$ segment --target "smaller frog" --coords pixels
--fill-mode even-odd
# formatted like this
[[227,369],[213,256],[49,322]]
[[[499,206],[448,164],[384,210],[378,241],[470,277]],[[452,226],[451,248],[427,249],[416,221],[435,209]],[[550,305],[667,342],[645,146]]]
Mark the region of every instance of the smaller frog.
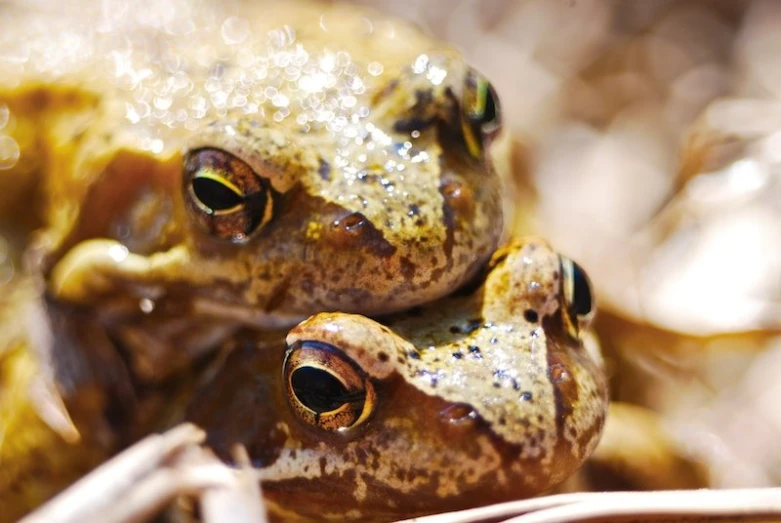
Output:
[[388,520],[527,497],[560,483],[576,470],[594,449],[601,433],[607,407],[606,385],[599,363],[582,343],[594,311],[592,292],[585,273],[577,265],[553,252],[545,242],[533,238],[517,241],[497,251],[478,286],[458,296],[378,322],[362,316],[342,313],[319,313],[295,327],[286,336],[286,350],[270,350],[255,338],[239,341],[224,367],[196,396],[189,409],[189,419],[208,430],[208,443],[225,459],[234,443],[244,444],[255,464],[273,515],[284,520],[299,517],[318,519]]

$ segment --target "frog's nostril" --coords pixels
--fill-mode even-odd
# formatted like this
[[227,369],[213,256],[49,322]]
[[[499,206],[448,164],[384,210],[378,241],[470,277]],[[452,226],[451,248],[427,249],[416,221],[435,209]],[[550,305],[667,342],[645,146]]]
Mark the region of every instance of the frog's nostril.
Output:
[[465,403],[458,403],[445,408],[440,414],[441,417],[450,423],[456,425],[460,425],[473,422],[479,419],[479,414],[469,405]]
[[474,194],[470,188],[457,179],[452,179],[444,181],[440,187],[440,192],[450,208],[454,210],[457,214],[466,218],[470,218],[474,215],[475,205],[475,199]]

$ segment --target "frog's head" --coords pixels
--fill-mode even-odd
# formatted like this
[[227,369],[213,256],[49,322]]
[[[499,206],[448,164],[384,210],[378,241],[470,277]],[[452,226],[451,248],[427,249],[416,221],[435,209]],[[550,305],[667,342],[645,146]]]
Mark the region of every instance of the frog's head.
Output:
[[[284,98],[290,113],[280,123],[262,113],[220,118],[190,136],[177,165],[178,189],[165,209],[168,219],[160,233],[160,219],[150,220],[149,202],[141,197],[124,211],[116,209],[127,231],[142,231],[154,224],[157,234],[139,234],[114,242],[89,240],[76,244],[53,271],[53,290],[62,299],[86,302],[121,287],[153,300],[182,293],[190,304],[204,304],[212,316],[261,318],[255,325],[289,324],[317,311],[332,310],[378,314],[397,311],[441,297],[468,281],[493,252],[502,233],[501,188],[486,149],[500,129],[499,103],[489,83],[454,54],[444,51],[439,59],[421,55],[414,62],[369,83],[361,97],[328,92],[326,101],[342,108],[312,107],[318,98],[280,87],[276,93]],[[253,314],[238,314],[236,309],[253,310]],[[332,80],[340,85],[348,80],[340,77]],[[349,81],[360,79],[352,70]]]
[[583,273],[537,239],[515,244],[498,253],[483,285],[468,296],[453,297],[437,305],[379,323],[362,316],[339,313],[321,313],[296,326],[286,337],[287,350],[259,350],[250,344],[236,350],[221,373],[192,404],[191,419],[208,430],[210,444],[226,457],[234,443],[244,443],[258,467],[266,496],[281,510],[356,519],[400,517],[521,498],[538,493],[570,476],[595,447],[604,418],[607,401],[602,373],[581,342],[592,311],[591,293]]
[[184,155],[182,185],[190,232],[193,264],[207,269],[209,284],[231,281],[244,302],[272,313],[307,314],[321,310],[337,310],[367,314],[385,313],[424,303],[447,294],[465,282],[492,253],[503,230],[499,182],[486,155],[486,147],[500,128],[497,97],[486,80],[454,56],[435,64],[425,56],[366,100],[367,115],[358,119],[359,111],[341,123],[339,133],[312,122],[292,127],[250,117],[215,122],[193,140]]

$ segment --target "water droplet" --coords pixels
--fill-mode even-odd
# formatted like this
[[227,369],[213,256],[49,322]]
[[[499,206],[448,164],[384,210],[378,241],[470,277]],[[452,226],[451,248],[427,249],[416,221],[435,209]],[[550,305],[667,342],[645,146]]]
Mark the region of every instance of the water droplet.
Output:
[[380,63],[375,61],[368,64],[367,69],[370,75],[374,76],[378,76],[383,73],[384,69],[383,65]]
[[9,120],[10,112],[6,105],[0,105],[0,130],[4,129],[7,124]]
[[413,64],[412,70],[416,74],[420,74],[424,72],[427,68],[429,63],[429,59],[427,55],[423,54],[418,56]]
[[243,42],[250,35],[250,29],[248,21],[244,19],[236,17],[228,17],[223,23],[221,27],[221,35],[226,44],[238,44]]
[[154,301],[147,298],[142,298],[139,302],[139,308],[143,313],[148,314],[154,311],[155,305]]
[[272,99],[272,104],[276,107],[287,107],[289,103],[289,99],[286,95],[282,94],[276,94]]
[[11,137],[3,134],[0,138],[0,170],[10,169],[15,166],[18,161],[20,154],[20,150],[16,141]]
[[129,254],[129,250],[123,245],[118,244],[110,246],[107,252],[108,256],[115,262],[121,262],[125,260]]

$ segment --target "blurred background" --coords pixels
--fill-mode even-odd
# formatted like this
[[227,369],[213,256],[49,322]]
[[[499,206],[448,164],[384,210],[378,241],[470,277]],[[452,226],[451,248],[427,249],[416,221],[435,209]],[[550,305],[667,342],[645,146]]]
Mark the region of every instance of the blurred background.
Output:
[[[539,234],[586,269],[595,287],[599,310],[595,323],[616,403],[597,460],[569,488],[664,488],[781,486],[781,154],[781,2],[773,0],[439,0],[357,0],[361,4],[411,20],[426,31],[462,50],[471,64],[491,80],[499,94],[509,140],[496,150],[510,161],[497,164],[513,177],[515,196],[509,234]],[[19,159],[15,141],[0,134],[0,170]],[[0,287],[13,276],[8,247],[0,236]],[[9,117],[0,105],[0,130]]]
[[436,1],[357,1],[407,19],[461,49],[472,64],[492,80],[500,96],[506,128],[510,131],[512,171],[518,190],[514,232],[540,234],[586,268],[596,287],[599,311],[596,323],[611,379],[614,399],[634,405],[614,411],[605,439],[624,449],[603,457],[612,463],[610,479],[598,474],[601,485],[625,488],[730,487],[781,485],[781,248],[781,168],[781,1],[747,1],[469,0]]

